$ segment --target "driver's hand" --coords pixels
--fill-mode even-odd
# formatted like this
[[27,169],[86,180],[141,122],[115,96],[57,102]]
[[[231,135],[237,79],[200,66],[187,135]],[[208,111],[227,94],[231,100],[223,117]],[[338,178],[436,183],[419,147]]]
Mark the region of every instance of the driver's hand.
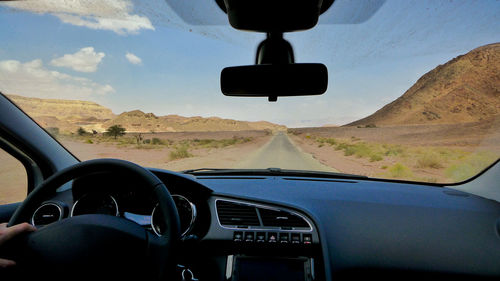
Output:
[[[23,223],[15,225],[11,227],[7,227],[7,223],[3,223],[1,224],[0,225],[0,246],[5,245],[10,240],[20,234],[35,231],[36,229],[35,227],[27,223]],[[15,261],[0,258],[0,268],[4,268],[14,266],[16,265]]]

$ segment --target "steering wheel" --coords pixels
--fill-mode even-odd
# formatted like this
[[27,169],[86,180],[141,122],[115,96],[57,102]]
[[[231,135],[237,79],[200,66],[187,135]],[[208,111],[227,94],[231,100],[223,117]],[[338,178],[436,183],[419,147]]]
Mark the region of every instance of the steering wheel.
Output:
[[163,279],[175,269],[175,247],[180,237],[180,227],[179,216],[173,200],[164,183],[150,171],[140,166],[127,161],[114,159],[97,159],[79,163],[57,172],[47,179],[31,193],[17,209],[9,221],[9,226],[28,221],[36,208],[63,184],[73,179],[95,173],[106,172],[133,177],[158,200],[158,206],[166,229],[161,236],[148,231],[135,222],[115,216],[95,214],[83,215],[67,218],[45,226],[25,237],[15,250],[16,259],[23,272],[28,271],[38,277],[46,275],[52,277],[58,274],[69,277],[101,279],[108,278],[112,279],[138,277],[144,278]]

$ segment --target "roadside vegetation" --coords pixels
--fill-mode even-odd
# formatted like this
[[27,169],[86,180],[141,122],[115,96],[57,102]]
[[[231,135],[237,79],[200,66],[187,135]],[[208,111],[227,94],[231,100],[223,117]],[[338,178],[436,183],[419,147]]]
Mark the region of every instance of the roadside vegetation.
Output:
[[500,155],[496,153],[481,151],[469,151],[456,147],[432,146],[415,146],[392,144],[385,144],[369,142],[364,141],[354,136],[349,139],[344,139],[320,137],[312,135],[305,135],[305,139],[314,141],[319,148],[324,147],[331,147],[333,150],[341,152],[343,156],[358,159],[362,162],[367,162],[383,171],[373,176],[388,178],[419,181],[434,182],[443,182],[443,178],[447,182],[459,182],[467,179],[475,175],[493,163]]
[[476,175],[488,166],[492,164],[497,158],[498,160],[498,155],[493,154],[484,152],[480,152],[478,153],[474,153],[467,156],[459,163],[455,163],[447,167],[445,170],[446,175],[450,178],[457,182],[465,180],[470,178]]
[[174,150],[170,151],[169,157],[170,155],[170,160],[174,160],[179,159],[191,157],[193,156],[188,150],[189,147],[184,145],[182,145],[174,148]]
[[47,128],[48,132],[57,139],[64,140],[78,141],[87,144],[103,144],[112,145],[119,147],[137,149],[148,149],[167,150],[168,160],[176,160],[195,156],[197,150],[207,150],[220,149],[253,141],[253,137],[235,137],[223,139],[200,139],[196,138],[192,139],[173,140],[159,137],[157,133],[131,133],[119,125],[110,126],[104,133],[99,133],[94,130],[88,131],[81,127],[71,133],[60,133],[58,128]]

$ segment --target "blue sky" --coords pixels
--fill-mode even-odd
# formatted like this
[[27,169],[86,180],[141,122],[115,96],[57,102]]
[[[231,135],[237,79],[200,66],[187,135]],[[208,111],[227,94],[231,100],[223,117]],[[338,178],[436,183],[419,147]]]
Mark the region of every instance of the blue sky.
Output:
[[[438,65],[482,45],[500,41],[500,1],[387,1],[373,17],[361,24],[322,24],[311,30],[284,35],[295,48],[296,62],[322,62],[329,68],[329,88],[323,96],[280,98],[277,103],[270,103],[264,98],[232,98],[221,95],[219,85],[220,70],[227,66],[253,64],[256,46],[264,38],[263,34],[235,31],[228,26],[206,26],[185,24],[163,1],[154,4],[121,0],[96,1],[100,4],[84,6],[77,0],[73,0],[72,9],[54,6],[49,2],[38,0],[0,6],[0,92],[50,98],[79,99],[95,101],[110,108],[116,113],[137,109],[161,115],[176,114],[187,116],[215,116],[250,121],[265,120],[291,126],[319,126],[325,124],[344,124],[366,116],[403,94],[418,78]],[[328,12],[323,16],[328,19]]]

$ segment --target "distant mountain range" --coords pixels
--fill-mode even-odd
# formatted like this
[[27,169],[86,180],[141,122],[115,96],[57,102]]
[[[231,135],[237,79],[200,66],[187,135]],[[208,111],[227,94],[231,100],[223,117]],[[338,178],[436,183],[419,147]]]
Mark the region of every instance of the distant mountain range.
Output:
[[[438,66],[424,75],[400,97],[369,116],[344,126],[382,126],[424,124],[438,124],[475,122],[494,118],[500,114],[500,42],[477,48],[446,63]],[[278,130],[286,130],[285,126],[274,124],[266,121],[252,122],[212,117],[185,117],[176,115],[158,116],[152,113],[145,113],[139,110],[135,110],[115,115],[110,109],[96,103],[87,101],[31,98],[15,95],[7,95],[43,127],[57,127],[62,132],[75,132],[79,127],[100,132],[113,125],[121,125],[129,132],[164,132],[209,131]]]
[[344,126],[364,126],[372,124],[377,125],[437,124],[475,122],[490,119],[500,114],[500,43],[495,43],[477,48],[464,55],[459,56],[442,65],[438,66],[424,75],[409,89],[400,97],[369,116]]
[[217,117],[185,117],[177,115],[157,116],[152,113],[145,113],[139,110],[135,110],[115,115],[110,109],[96,103],[87,101],[31,98],[17,95],[6,95],[44,128],[56,127],[62,132],[75,132],[80,127],[90,131],[94,130],[102,132],[112,125],[120,125],[125,128],[129,132],[175,132],[198,131],[234,131],[257,130],[286,130],[285,126],[275,124],[265,121],[251,122],[228,119],[224,119]]
[[217,117],[210,117],[206,118],[197,116],[195,117],[185,117],[177,115],[157,116],[152,113],[145,113],[139,110],[125,112],[107,121],[102,125],[106,128],[113,125],[121,125],[127,128],[128,131],[143,132],[177,132],[200,131],[234,131],[257,130],[263,130],[267,129],[274,130],[285,130],[287,127],[264,121],[253,122],[247,121],[241,121],[229,119],[224,119]]

